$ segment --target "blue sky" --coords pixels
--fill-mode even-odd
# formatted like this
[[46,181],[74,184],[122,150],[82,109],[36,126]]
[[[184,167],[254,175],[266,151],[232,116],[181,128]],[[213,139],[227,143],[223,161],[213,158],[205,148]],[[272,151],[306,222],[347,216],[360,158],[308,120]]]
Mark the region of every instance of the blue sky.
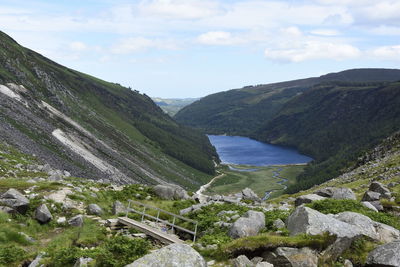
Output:
[[140,1],[114,0],[46,1],[28,0],[0,0],[0,29],[10,35],[21,44],[34,50],[64,65],[109,81],[132,87],[150,96],[169,97],[200,97],[215,92],[252,85],[310,77],[352,68],[376,67],[389,68],[399,68],[400,58],[400,0],[283,0],[265,1],[249,0],[144,0]]

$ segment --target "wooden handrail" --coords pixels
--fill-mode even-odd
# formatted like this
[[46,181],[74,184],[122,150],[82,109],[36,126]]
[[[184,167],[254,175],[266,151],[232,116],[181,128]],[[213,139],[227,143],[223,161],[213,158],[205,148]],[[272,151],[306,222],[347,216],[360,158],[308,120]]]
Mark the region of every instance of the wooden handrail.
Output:
[[[157,222],[161,222],[172,227],[172,228],[176,228],[183,231],[193,235],[193,241],[194,243],[196,239],[198,222],[184,217],[164,210],[159,208],[136,201],[128,199],[128,203],[129,203],[128,207],[126,211],[126,217],[128,217],[128,212],[134,212],[142,216],[141,219],[143,221],[145,216],[146,217],[156,220]],[[192,223],[196,226],[195,227],[194,231],[192,231],[183,227],[179,226],[175,224],[175,220],[176,218]],[[167,220],[163,220],[159,219],[160,212],[173,216],[173,221],[172,223]],[[146,213],[146,209],[152,209],[157,210],[157,217],[151,215]],[[143,211],[142,212],[131,208],[131,203],[143,207]]]

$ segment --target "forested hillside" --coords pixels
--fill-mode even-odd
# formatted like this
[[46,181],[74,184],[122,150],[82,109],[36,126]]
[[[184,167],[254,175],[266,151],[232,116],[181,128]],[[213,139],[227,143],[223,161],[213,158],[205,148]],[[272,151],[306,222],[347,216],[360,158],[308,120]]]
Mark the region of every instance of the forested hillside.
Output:
[[188,186],[196,187],[208,179],[206,174],[214,174],[214,160],[217,156],[205,135],[176,123],[157,106],[148,96],[114,83],[104,81],[62,66],[29,49],[22,47],[5,34],[0,32],[0,82],[2,86],[0,92],[0,139],[16,146],[26,153],[35,154],[58,169],[66,169],[76,176],[96,178],[107,178],[121,182],[137,182],[158,183],[164,181],[171,181]]

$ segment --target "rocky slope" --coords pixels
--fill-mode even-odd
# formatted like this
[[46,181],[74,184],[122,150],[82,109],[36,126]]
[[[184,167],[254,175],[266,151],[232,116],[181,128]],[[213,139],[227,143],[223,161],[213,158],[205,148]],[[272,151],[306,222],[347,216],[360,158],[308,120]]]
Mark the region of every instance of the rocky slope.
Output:
[[74,176],[98,179],[107,179],[116,183],[144,183],[155,184],[167,182],[177,183],[189,188],[195,188],[204,183],[214,171],[214,161],[217,157],[206,136],[178,124],[165,114],[147,96],[116,84],[110,83],[64,67],[26,48],[22,47],[4,33],[0,32],[0,140],[16,147],[23,152],[34,155],[53,168],[67,171]]
[[[95,180],[71,178],[68,174],[47,165],[43,166],[34,158],[5,145],[0,148],[0,201],[0,265],[13,266],[40,264],[47,266],[83,266],[88,263],[92,266],[183,266],[355,266],[400,266],[400,144],[400,133],[396,133],[360,158],[357,165],[346,173],[330,181],[294,195],[284,195],[266,202],[261,200],[249,188],[235,195],[225,196],[214,195],[207,198],[201,198],[175,185],[159,185],[152,187],[141,185],[128,185],[120,186]],[[117,224],[116,218],[126,213],[129,198],[190,218],[198,222],[196,243],[190,246],[192,237],[177,229],[173,231],[163,223],[149,218],[144,222],[156,228],[166,230],[186,240],[186,244],[163,245],[149,237],[136,231],[125,229]],[[163,213],[159,218],[172,222],[173,218]],[[179,226],[188,228],[194,226],[177,220]],[[130,217],[140,221],[142,216],[130,212]],[[130,208],[139,209],[131,204]]]

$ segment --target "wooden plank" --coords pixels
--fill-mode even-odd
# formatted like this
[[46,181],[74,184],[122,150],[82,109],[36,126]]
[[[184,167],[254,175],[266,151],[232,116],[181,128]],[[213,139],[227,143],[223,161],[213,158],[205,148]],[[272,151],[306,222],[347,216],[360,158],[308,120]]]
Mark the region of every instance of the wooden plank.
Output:
[[164,243],[168,244],[175,243],[183,243],[183,241],[176,237],[149,226],[140,222],[134,220],[126,217],[119,217],[118,219],[120,223],[121,223],[134,228],[150,236],[159,240]]

